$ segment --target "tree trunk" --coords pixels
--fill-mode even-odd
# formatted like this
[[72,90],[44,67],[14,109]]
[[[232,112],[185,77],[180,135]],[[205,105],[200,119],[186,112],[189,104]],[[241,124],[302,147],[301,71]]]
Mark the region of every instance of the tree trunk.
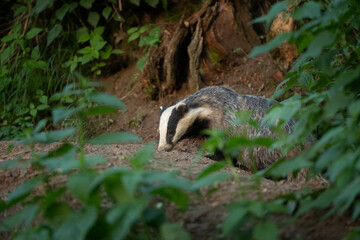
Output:
[[[189,89],[193,92],[204,86],[223,84],[228,71],[234,71],[234,67],[239,66],[239,71],[244,68],[246,64],[254,64],[254,60],[248,59],[247,55],[253,47],[262,43],[263,39],[266,39],[266,33],[263,24],[258,24],[254,25],[250,24],[251,20],[266,13],[270,7],[276,0],[209,0],[205,2],[200,10],[187,18],[183,16],[175,28],[168,27],[164,29],[163,41],[159,47],[151,49],[149,59],[144,71],[144,84],[156,89],[157,96],[152,97],[160,97],[181,87],[184,83],[188,84]],[[279,68],[274,60],[271,68],[274,68],[270,74],[278,74]],[[272,58],[269,55],[267,60]]]

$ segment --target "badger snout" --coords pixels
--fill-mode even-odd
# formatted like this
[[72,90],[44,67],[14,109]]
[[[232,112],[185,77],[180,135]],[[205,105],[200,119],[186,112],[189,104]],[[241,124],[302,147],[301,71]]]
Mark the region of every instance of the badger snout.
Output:
[[170,144],[166,144],[164,145],[160,145],[158,146],[158,150],[163,151],[167,151],[167,152],[172,150],[174,146]]

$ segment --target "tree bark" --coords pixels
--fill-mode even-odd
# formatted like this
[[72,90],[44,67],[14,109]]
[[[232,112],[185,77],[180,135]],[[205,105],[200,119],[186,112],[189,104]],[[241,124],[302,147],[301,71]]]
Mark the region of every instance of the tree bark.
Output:
[[148,62],[145,67],[144,76],[146,85],[150,85],[157,89],[158,96],[161,98],[163,94],[171,92],[181,87],[184,83],[188,84],[189,89],[193,92],[206,85],[222,84],[224,81],[222,77],[226,71],[231,71],[233,66],[246,63],[247,55],[254,46],[261,44],[264,38],[265,32],[263,25],[259,24],[255,25],[250,24],[251,20],[264,14],[276,0],[209,0],[205,2],[200,10],[189,17],[182,17],[175,27],[169,27],[164,29],[164,36],[163,41],[159,47],[151,50]]

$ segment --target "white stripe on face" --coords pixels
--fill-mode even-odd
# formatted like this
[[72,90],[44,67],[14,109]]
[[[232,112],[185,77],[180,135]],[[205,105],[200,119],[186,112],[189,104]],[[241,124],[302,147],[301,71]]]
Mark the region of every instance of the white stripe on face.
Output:
[[178,123],[175,136],[173,138],[173,143],[176,144],[185,134],[188,130],[191,125],[193,125],[196,119],[202,119],[209,118],[212,114],[212,110],[208,108],[205,108],[201,107],[199,108],[193,109],[184,116]]
[[160,133],[158,149],[164,149],[166,150],[170,144],[167,144],[166,139],[168,124],[170,116],[175,106],[172,106],[165,109],[160,118],[159,129],[159,135]]

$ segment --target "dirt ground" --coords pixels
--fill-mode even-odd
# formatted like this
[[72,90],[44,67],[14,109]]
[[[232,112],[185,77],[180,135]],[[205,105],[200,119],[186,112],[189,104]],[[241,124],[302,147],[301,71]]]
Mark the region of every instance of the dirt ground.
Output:
[[[120,144],[104,146],[87,146],[85,150],[89,153],[101,154],[107,158],[109,167],[116,165],[126,165],[126,156],[132,156],[140,147],[149,142],[158,140],[157,126],[160,105],[170,105],[190,94],[186,86],[158,101],[149,101],[140,86],[141,72],[134,67],[130,67],[110,76],[100,80],[106,84],[106,90],[122,99],[128,108],[127,112],[123,112],[98,120],[97,124],[90,124],[88,128],[91,134],[104,132],[119,131],[129,131],[135,133],[143,139],[143,144]],[[266,179],[261,182],[260,191],[246,188],[250,183],[249,179],[250,173],[239,169],[233,170],[228,168],[223,171],[231,171],[234,177],[218,185],[219,190],[210,195],[195,197],[186,212],[179,211],[173,206],[168,206],[167,213],[169,220],[181,223],[191,234],[194,239],[220,239],[220,224],[227,214],[226,205],[243,197],[256,198],[260,193],[264,199],[273,198],[280,194],[292,192],[304,187],[304,184],[287,182],[286,181],[276,182]],[[264,56],[255,60],[244,59],[244,65],[233,67],[231,75],[224,71],[218,78],[217,85],[223,84],[232,87],[237,91],[244,94],[250,94],[268,97],[272,94],[275,87],[283,78],[281,72],[274,69],[268,69],[266,65],[269,56]],[[345,216],[340,217],[334,216],[322,221],[323,211],[310,212],[302,217],[298,223],[289,225],[280,231],[280,239],[340,239],[356,224],[352,222]],[[183,176],[191,179],[206,166],[214,162],[204,156],[198,161],[193,161],[201,142],[197,139],[191,139],[180,142],[172,152],[156,152],[155,156],[151,163],[152,168],[166,171],[173,170],[179,170]],[[13,170],[5,172],[0,172],[0,199],[4,200],[11,190],[33,175],[31,169],[25,170]],[[5,161],[18,156],[29,157],[30,150],[25,147],[17,146],[8,154],[6,150],[8,142],[1,142],[0,147],[0,161]],[[37,146],[37,151],[46,151],[60,144],[53,144],[48,146]],[[323,185],[315,182],[308,185],[314,188],[323,187]]]

